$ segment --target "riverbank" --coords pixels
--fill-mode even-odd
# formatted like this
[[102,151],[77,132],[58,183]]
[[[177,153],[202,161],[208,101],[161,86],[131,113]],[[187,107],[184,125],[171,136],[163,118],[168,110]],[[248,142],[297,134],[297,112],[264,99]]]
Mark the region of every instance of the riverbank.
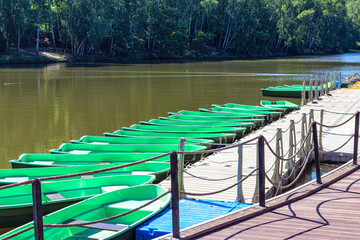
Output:
[[[64,62],[81,63],[138,63],[172,61],[172,62],[183,61],[207,61],[230,60],[246,60],[267,59],[283,57],[306,56],[304,55],[274,54],[270,55],[234,55],[218,52],[214,50],[201,53],[199,52],[192,52],[184,56],[171,56],[162,58],[146,53],[142,53],[135,57],[130,58],[128,57],[110,57],[105,55],[93,54],[86,56],[74,56],[65,52],[56,51],[53,49],[42,49],[37,57],[34,49],[20,49],[20,56],[16,55],[14,49],[8,54],[0,55],[0,64],[4,65],[11,64],[35,64],[58,63]],[[349,53],[359,53],[360,50],[349,50]],[[315,54],[319,56],[323,54]]]

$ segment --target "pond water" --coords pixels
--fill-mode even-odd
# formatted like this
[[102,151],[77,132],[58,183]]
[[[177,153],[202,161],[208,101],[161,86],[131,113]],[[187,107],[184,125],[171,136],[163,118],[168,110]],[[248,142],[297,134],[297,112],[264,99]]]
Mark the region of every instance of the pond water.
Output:
[[[0,67],[0,168],[10,168],[9,160],[18,158],[22,153],[45,153],[72,139],[78,139],[84,135],[100,135],[104,132],[110,132],[146,120],[166,116],[168,111],[196,110],[200,107],[209,107],[213,104],[221,104],[231,102],[258,105],[260,100],[265,99],[261,94],[261,88],[286,84],[300,84],[304,80],[308,80],[312,74],[322,74],[340,70],[343,76],[349,76],[360,70],[360,54],[355,54],[250,60],[230,60],[222,61],[160,62],[133,64],[54,64],[31,66],[8,65]],[[299,99],[289,100],[299,104]]]

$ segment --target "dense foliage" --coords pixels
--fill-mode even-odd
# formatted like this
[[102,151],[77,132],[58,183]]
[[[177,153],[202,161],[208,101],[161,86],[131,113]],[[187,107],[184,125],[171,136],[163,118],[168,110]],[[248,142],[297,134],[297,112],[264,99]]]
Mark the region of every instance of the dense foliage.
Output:
[[343,52],[354,46],[360,35],[360,0],[0,0],[0,52],[7,52],[10,47],[17,49],[36,46],[37,51],[40,46],[46,44],[55,48],[62,48],[76,56],[92,54],[104,54],[112,56],[138,57],[142,54],[158,57],[171,57],[200,54],[211,55],[217,53],[240,55],[302,54]]

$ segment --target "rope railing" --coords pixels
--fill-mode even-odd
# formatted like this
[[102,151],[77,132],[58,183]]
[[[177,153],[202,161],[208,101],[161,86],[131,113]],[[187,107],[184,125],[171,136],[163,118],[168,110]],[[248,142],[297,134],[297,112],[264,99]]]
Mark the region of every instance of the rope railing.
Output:
[[350,141],[354,136],[353,134],[346,142],[339,147],[333,150],[327,151],[319,151],[322,153],[332,153],[337,151],[342,148],[348,143],[350,142]]
[[217,191],[206,193],[194,193],[183,191],[178,191],[181,193],[187,195],[197,196],[201,196],[214,195],[228,190],[236,186],[244,181],[249,177],[256,171],[260,168],[256,168],[247,175],[240,180],[238,181],[234,184],[223,189]]
[[[47,177],[36,179],[38,181],[43,181],[61,179],[103,172],[131,166],[142,163],[154,160],[158,158],[170,155],[171,171],[171,189],[173,205],[173,211],[178,211],[178,199],[176,199],[179,193],[196,196],[203,196],[217,194],[230,189],[240,184],[248,178],[258,171],[257,175],[260,182],[258,186],[259,190],[259,206],[265,206],[265,178],[277,189],[285,189],[294,185],[300,177],[304,170],[313,152],[315,153],[315,161],[318,166],[316,166],[317,183],[321,182],[319,159],[319,147],[317,141],[317,133],[316,126],[319,125],[325,127],[334,128],[342,126],[347,123],[353,118],[356,117],[355,122],[355,133],[340,147],[331,151],[336,151],[346,145],[355,135],[354,148],[354,156],[357,156],[357,147],[359,135],[359,112],[356,112],[355,114],[341,124],[329,126],[313,121],[308,128],[305,136],[302,140],[298,150],[291,156],[287,158],[278,155],[272,148],[269,141],[262,135],[257,136],[248,140],[226,146],[220,148],[200,151],[175,151],[150,158],[122,165],[96,170],[73,174]],[[259,156],[258,166],[247,175],[242,177],[234,184],[223,189],[208,193],[194,193],[183,191],[179,191],[178,186],[178,170],[177,168],[178,154],[201,154],[218,152],[237,147],[246,145],[251,143],[256,140],[258,140],[258,158]],[[280,160],[285,161],[292,161],[300,152],[304,150],[305,144],[311,133],[313,134],[313,140],[314,142],[311,150],[306,155],[301,165],[301,169],[298,175],[291,183],[284,186],[281,186],[272,181],[268,174],[271,168],[267,171],[265,171],[264,158],[264,147],[266,145],[271,153]],[[82,223],[54,224],[44,224],[43,227],[76,227],[108,221],[116,218],[121,217],[136,211],[156,201],[170,192],[170,190],[141,206],[124,213],[110,217],[90,222]],[[34,182],[34,180],[30,180],[24,182],[7,185],[0,188],[0,190],[12,187],[28,184]],[[34,228],[34,226],[27,228],[26,231]],[[12,238],[9,235],[6,239]],[[356,159],[353,159],[354,163],[356,163]],[[220,179],[212,179],[215,181]],[[37,231],[37,228],[35,227],[35,232]],[[178,234],[174,234],[175,238]],[[174,228],[177,228],[176,223]],[[233,176],[227,179],[235,177]],[[40,199],[40,205],[42,204]],[[17,235],[22,233],[17,233]]]

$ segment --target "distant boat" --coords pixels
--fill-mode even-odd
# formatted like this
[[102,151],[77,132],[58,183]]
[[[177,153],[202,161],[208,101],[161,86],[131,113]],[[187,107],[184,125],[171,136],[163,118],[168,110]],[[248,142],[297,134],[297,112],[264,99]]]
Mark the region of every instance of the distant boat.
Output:
[[[166,195],[147,206],[130,214],[102,223],[92,224],[89,221],[97,220],[117,215],[134,209],[142,205],[166,192],[166,190],[156,185],[144,185],[146,186],[131,187],[101,194],[73,205],[69,206],[51,214],[44,216],[43,220],[44,224],[85,223],[90,223],[81,227],[61,228],[44,228],[44,239],[50,240],[51,239],[103,239],[134,239],[134,228],[144,222],[164,209],[170,203],[170,194]],[[16,240],[29,239],[34,239],[34,230],[32,229],[12,238]],[[0,236],[2,238],[18,232],[34,224],[30,222],[9,232]]]
[[[45,215],[52,212],[95,195],[120,189],[151,183],[155,180],[155,176],[151,175],[138,175],[136,176],[128,175],[122,176],[112,176],[95,178],[66,180],[61,181],[43,182],[41,184],[43,210]],[[31,184],[0,190],[0,220],[0,227],[11,227],[23,224],[33,219],[33,209],[32,186]]]

